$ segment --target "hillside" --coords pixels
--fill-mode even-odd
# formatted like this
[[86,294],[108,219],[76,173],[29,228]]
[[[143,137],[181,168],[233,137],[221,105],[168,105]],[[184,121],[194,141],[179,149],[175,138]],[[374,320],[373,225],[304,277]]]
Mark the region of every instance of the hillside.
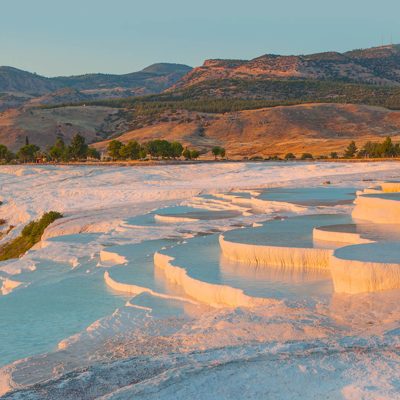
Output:
[[389,110],[400,110],[400,45],[391,45],[342,53],[332,52],[295,56],[266,55],[250,60],[208,60],[200,67],[192,69],[185,65],[162,63],[154,64],[138,72],[123,75],[89,74],[78,76],[48,78],[9,67],[0,67],[0,141],[16,151],[24,142],[25,137],[45,148],[58,137],[63,137],[67,143],[74,133],[82,133],[90,143],[98,141],[98,148],[105,148],[104,140],[122,135],[121,140],[126,141],[135,138],[140,141],[158,138],[179,140],[189,146],[208,151],[213,145],[221,145],[227,148],[229,155],[238,157],[282,154],[291,151],[299,154],[308,151],[318,155],[342,150],[349,140],[354,139],[361,142],[387,135],[398,136],[400,113]]
[[400,45],[390,45],[370,49],[358,50],[343,53],[333,52],[305,55],[293,55],[287,56],[268,54],[249,60],[228,60],[218,59],[206,60],[202,66],[195,68],[185,76],[171,89],[186,88],[204,81],[227,79],[308,79],[342,81],[381,85],[400,85]]
[[[67,103],[73,100],[67,91],[64,98],[60,97],[60,91],[67,89],[76,91],[80,97],[88,96],[89,99],[135,96],[162,92],[174,84],[192,68],[185,65],[161,63],[152,65],[140,71],[122,75],[104,74],[88,74],[76,76],[47,78],[33,73],[6,66],[0,67],[0,93],[3,97],[3,101],[0,105],[0,109],[12,108],[23,104],[22,97],[36,98],[35,104],[41,103],[41,96],[47,96],[55,92],[59,92],[54,99],[55,104]],[[21,98],[18,102],[6,102],[5,95]],[[42,104],[49,104],[46,100]]]
[[130,127],[117,109],[105,107],[64,107],[50,110],[42,109],[26,109],[28,110],[16,109],[8,110],[0,114],[0,143],[5,145],[15,151],[25,144],[25,137],[28,136],[31,143],[38,145],[43,149],[46,149],[48,145],[54,143],[59,136],[68,144],[74,134],[78,133],[85,137],[88,143],[105,139],[111,135],[125,132]]
[[[303,152],[310,152],[316,155],[328,155],[333,151],[342,152],[350,140],[356,140],[360,145],[369,140],[380,140],[390,134],[394,140],[400,141],[400,112],[377,107],[358,105],[316,104],[306,104],[294,106],[284,106],[219,114],[211,114],[195,112],[181,111],[163,116],[164,122],[127,132],[117,138],[123,142],[134,140],[141,142],[158,138],[181,141],[184,145],[208,152],[215,145],[226,147],[229,157],[236,158],[259,156],[284,155],[290,151],[300,156]],[[99,149],[105,150],[108,140],[94,144]]]

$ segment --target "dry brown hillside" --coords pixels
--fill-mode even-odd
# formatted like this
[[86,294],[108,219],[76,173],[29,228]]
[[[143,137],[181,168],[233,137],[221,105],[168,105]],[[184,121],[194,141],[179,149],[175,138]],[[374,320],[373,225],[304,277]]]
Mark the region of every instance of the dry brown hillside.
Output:
[[13,109],[0,113],[0,143],[6,145],[12,150],[18,150],[25,142],[25,137],[28,136],[31,143],[38,145],[42,148],[54,143],[57,137],[62,137],[67,144],[74,134],[78,133],[85,137],[88,143],[101,140],[113,133],[122,133],[128,129],[125,120],[119,117],[118,110],[114,108],[102,107],[82,107],[66,107],[50,109]]
[[[354,140],[360,145],[369,140],[380,140],[389,134],[395,140],[400,141],[400,112],[377,107],[358,105],[320,104],[306,104],[302,105],[270,108],[221,114],[189,113],[186,122],[171,119],[167,122],[160,123],[124,133],[118,139],[124,142],[135,140],[142,142],[158,138],[181,141],[184,145],[199,149],[209,151],[213,145],[220,145],[226,147],[228,156],[232,158],[259,156],[283,155],[289,152],[299,155],[305,152],[310,152],[315,155],[327,155],[333,151],[342,152],[350,140]],[[94,145],[101,150],[106,148],[108,140]]]

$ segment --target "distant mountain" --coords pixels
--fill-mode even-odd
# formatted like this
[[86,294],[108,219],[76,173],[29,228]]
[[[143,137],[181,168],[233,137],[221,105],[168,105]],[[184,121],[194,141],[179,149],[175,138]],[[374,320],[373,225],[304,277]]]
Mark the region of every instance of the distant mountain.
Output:
[[93,90],[123,88],[128,89],[142,89],[142,94],[154,93],[158,93],[166,89],[172,85],[193,68],[184,65],[160,63],[161,64],[154,64],[140,71],[122,75],[102,74],[89,74],[78,76],[52,78],[61,87],[73,88],[79,90]]
[[82,91],[86,90],[123,89],[129,90],[133,93],[138,92],[141,94],[158,93],[169,87],[175,83],[184,75],[191,70],[191,67],[185,65],[161,63],[159,64],[154,64],[141,71],[122,75],[104,74],[99,73],[76,76],[47,78],[33,73],[6,66],[0,67],[0,92],[14,92],[27,94],[33,96],[40,96],[64,88],[70,88]]
[[315,154],[327,154],[331,151],[341,151],[350,140],[357,140],[358,146],[369,140],[378,140],[390,134],[396,142],[400,140],[400,110],[400,89],[400,45],[390,45],[341,53],[335,52],[287,56],[267,54],[252,60],[206,60],[202,66],[193,69],[185,65],[162,63],[154,64],[141,71],[122,75],[102,74],[89,74],[77,76],[48,78],[9,67],[0,67],[0,141],[16,151],[25,141],[25,137],[45,148],[61,136],[67,144],[75,133],[80,133],[91,143],[100,142],[98,146],[104,148],[108,139],[119,137],[124,141],[135,139],[142,141],[158,138],[183,141],[184,145],[208,151],[213,145],[224,145],[230,155],[238,157],[260,155],[265,156],[292,151],[298,154],[309,151]]
[[206,60],[202,66],[195,68],[181,79],[171,90],[189,87],[205,81],[209,81],[225,79],[250,79],[254,80],[261,79],[306,79],[342,81],[380,85],[391,85],[400,86],[400,45],[390,45],[366,49],[356,50],[343,53],[329,52],[306,55],[293,55],[287,56],[268,54],[249,60],[230,60],[218,59]]
[[50,78],[48,78],[29,72],[6,66],[0,66],[0,92],[13,92],[37,95],[41,95],[60,88],[56,81]]

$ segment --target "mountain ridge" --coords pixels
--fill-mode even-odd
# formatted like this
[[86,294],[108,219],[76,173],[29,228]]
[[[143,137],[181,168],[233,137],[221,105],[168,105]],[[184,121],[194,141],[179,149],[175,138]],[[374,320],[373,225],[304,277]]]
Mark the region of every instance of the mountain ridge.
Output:
[[289,55],[267,54],[249,60],[231,59],[207,59],[202,66],[196,67],[175,84],[169,91],[181,88],[185,88],[204,81],[219,79],[230,79],[234,78],[247,79],[306,79],[329,80],[343,80],[351,82],[395,86],[400,86],[400,45],[389,45],[363,49],[357,49],[342,53],[338,52],[327,52],[304,55]]
[[[0,92],[21,92],[32,95],[42,95],[50,92],[54,90],[62,89],[66,87],[81,90],[104,88],[109,89],[122,86],[126,88],[135,88],[147,83],[144,81],[154,79],[161,86],[159,91],[163,91],[164,87],[168,85],[170,77],[174,82],[186,73],[192,68],[183,64],[157,63],[149,66],[140,71],[122,74],[91,73],[79,75],[65,76],[47,77],[13,67],[9,66],[0,66]],[[165,77],[165,82],[163,86],[160,77]]]
[[379,140],[386,135],[393,135],[396,141],[400,138],[400,101],[400,45],[391,45],[365,49],[357,49],[342,53],[332,51],[305,55],[263,55],[250,60],[209,59],[195,69],[181,64],[161,63],[153,64],[138,72],[119,75],[94,73],[67,77],[47,78],[11,67],[0,67],[0,141],[16,151],[24,142],[26,136],[45,149],[60,136],[67,144],[75,133],[81,133],[89,143],[102,142],[98,145],[105,147],[107,139],[119,137],[124,141],[136,138],[141,141],[157,138],[177,140],[192,148],[208,152],[213,145],[222,145],[234,157],[281,155],[286,151],[305,152],[327,155],[331,151],[340,151],[350,139],[364,142],[368,140]]

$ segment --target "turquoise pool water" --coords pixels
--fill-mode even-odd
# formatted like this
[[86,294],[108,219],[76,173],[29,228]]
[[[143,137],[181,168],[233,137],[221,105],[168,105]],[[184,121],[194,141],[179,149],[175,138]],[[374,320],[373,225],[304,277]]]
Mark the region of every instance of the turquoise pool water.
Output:
[[264,200],[276,201],[292,203],[294,204],[308,206],[333,206],[341,204],[349,204],[353,202],[355,198],[355,194],[356,190],[353,188],[344,188],[338,187],[320,186],[322,187],[300,188],[273,188],[263,191],[258,198]]
[[[122,306],[126,300],[124,296],[111,292],[104,283],[102,270],[88,264],[74,270],[69,266],[65,267],[51,262],[46,263],[42,262],[38,267],[38,271],[44,275],[42,269],[51,269],[53,274],[52,278],[40,280],[32,283],[27,287],[13,292],[6,296],[0,296],[0,308],[1,312],[0,325],[0,365],[4,365],[20,358],[52,350],[59,341],[84,329],[90,324],[100,318],[111,313],[118,307]],[[89,267],[90,273],[86,272]]]
[[332,285],[330,277],[330,273],[314,271],[310,272],[283,271],[276,268],[269,269],[251,265],[235,263],[224,258],[221,253],[218,241],[218,235],[210,235],[191,239],[185,243],[163,251],[163,253],[175,258],[172,264],[185,268],[191,277],[206,282],[215,284],[226,285],[244,290],[245,293],[251,296],[258,297],[285,299],[300,301],[306,301],[316,297],[329,297],[332,292]]
[[126,219],[126,223],[130,225],[136,225],[149,226],[159,224],[164,222],[154,220],[156,215],[167,216],[179,218],[185,218],[203,220],[214,220],[232,218],[237,217],[242,214],[238,212],[233,210],[226,210],[216,211],[186,206],[175,206],[158,209],[147,214],[131,218]]
[[225,240],[234,242],[261,245],[281,246],[290,247],[313,247],[313,228],[321,226],[335,224],[347,224],[352,222],[351,216],[343,214],[319,214],[315,215],[309,215],[268,221],[263,223],[261,227],[237,229],[224,233]]

